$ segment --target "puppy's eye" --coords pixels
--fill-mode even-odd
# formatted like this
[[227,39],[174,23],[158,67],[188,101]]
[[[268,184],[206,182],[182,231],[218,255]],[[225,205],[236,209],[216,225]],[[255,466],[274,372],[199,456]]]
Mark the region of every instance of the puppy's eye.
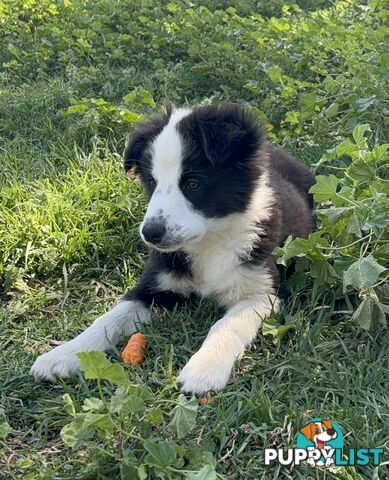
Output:
[[200,184],[198,181],[191,179],[192,180],[188,180],[188,182],[186,184],[186,188],[190,190],[195,190],[199,188]]

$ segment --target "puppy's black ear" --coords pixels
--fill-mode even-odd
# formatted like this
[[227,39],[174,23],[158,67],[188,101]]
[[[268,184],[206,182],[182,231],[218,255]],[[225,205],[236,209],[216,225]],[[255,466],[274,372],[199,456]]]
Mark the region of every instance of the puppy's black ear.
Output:
[[148,121],[138,124],[135,130],[130,137],[124,153],[124,168],[127,174],[134,166],[137,171],[142,169],[143,162],[142,158],[147,148],[158,134],[161,132],[164,127],[169,121],[173,108],[170,104],[165,106],[163,113],[152,116]]
[[123,158],[124,164],[124,168],[127,175],[132,168],[136,166],[140,158],[145,146],[145,138],[136,130],[131,136],[125,150]]
[[253,154],[260,145],[262,141],[262,131],[256,120],[249,112],[239,105],[227,103],[215,106],[200,107],[197,112],[198,117],[198,136],[206,156],[213,166],[228,165],[233,163],[237,165],[247,162],[248,157]]
[[223,164],[231,157],[235,155],[241,143],[248,133],[240,126],[232,123],[217,121],[208,121],[201,124],[200,125],[201,142],[206,156],[214,167]]

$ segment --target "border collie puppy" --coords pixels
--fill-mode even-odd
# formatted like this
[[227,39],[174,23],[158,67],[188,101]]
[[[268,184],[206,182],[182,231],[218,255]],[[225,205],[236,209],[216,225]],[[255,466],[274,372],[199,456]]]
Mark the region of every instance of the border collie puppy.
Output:
[[78,352],[96,350],[105,351],[117,343],[121,335],[129,336],[136,328],[136,323],[150,321],[150,305],[158,305],[169,308],[193,295],[214,298],[226,313],[213,325],[199,351],[191,357],[180,373],[179,380],[183,392],[201,395],[222,389],[227,383],[235,360],[239,359],[255,337],[263,319],[280,305],[278,271],[272,251],[290,236],[307,237],[313,228],[312,214],[313,202],[308,192],[315,179],[307,168],[285,152],[264,140],[262,131],[254,117],[242,107],[234,104],[220,104],[192,109],[169,109],[137,127],[125,151],[124,164],[126,172],[134,168],[143,183],[149,202],[140,230],[141,239],[150,247],[149,258],[138,284],[122,298],[121,302],[74,339],[40,356],[30,370],[36,379],[53,381],[59,377],[67,377],[79,369]]

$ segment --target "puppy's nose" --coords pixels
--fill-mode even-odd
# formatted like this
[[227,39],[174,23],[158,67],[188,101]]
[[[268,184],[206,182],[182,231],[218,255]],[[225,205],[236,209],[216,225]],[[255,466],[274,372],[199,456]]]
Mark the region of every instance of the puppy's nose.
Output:
[[328,429],[327,431],[328,435],[333,436],[334,436],[335,432],[336,433],[334,429]]
[[142,229],[142,233],[144,237],[147,242],[155,244],[160,242],[166,232],[166,227],[161,223],[149,222],[144,225]]

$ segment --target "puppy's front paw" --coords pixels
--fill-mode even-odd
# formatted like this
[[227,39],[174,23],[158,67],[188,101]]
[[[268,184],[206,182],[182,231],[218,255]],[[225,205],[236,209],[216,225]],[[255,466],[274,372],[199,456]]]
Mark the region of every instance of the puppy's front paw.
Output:
[[31,367],[30,374],[33,375],[36,381],[47,381],[54,382],[58,380],[58,378],[66,378],[78,371],[80,367],[80,362],[77,356],[78,350],[71,345],[71,341],[63,345],[59,346],[48,352],[39,356]]
[[222,354],[218,351],[209,346],[203,347],[195,354],[191,358],[182,370],[177,381],[181,384],[181,391],[184,393],[202,396],[211,391],[218,391],[225,387],[228,381],[235,358],[231,354],[225,353]]

